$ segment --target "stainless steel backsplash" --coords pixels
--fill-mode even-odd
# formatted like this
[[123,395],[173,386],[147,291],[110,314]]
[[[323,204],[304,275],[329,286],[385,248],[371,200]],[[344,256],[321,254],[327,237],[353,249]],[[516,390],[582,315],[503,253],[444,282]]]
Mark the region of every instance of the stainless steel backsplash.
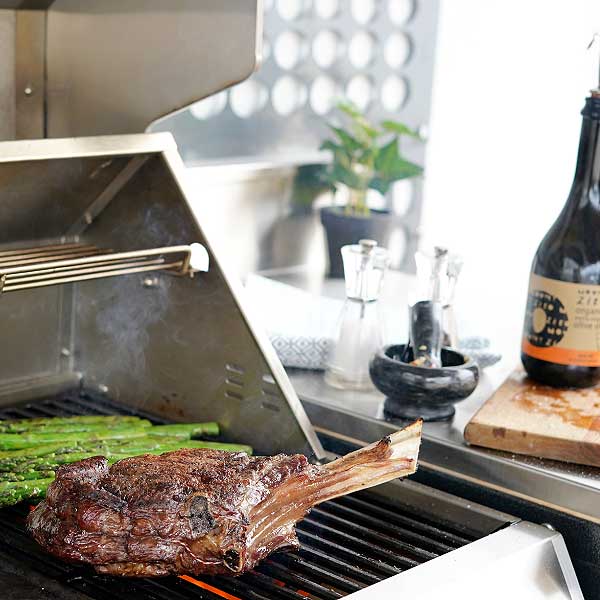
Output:
[[302,265],[314,270],[324,270],[326,266],[326,250],[324,236],[317,209],[303,210],[295,204],[294,181],[298,166],[293,165],[227,164],[225,165],[192,167],[188,169],[193,190],[193,209],[219,255],[242,278],[250,272],[293,267]]

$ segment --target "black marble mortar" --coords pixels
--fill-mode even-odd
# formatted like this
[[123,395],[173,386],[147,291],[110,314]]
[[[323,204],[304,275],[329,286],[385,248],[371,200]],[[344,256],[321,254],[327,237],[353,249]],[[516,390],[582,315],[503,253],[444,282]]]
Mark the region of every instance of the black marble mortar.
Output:
[[385,347],[374,356],[370,362],[370,376],[377,389],[386,395],[384,411],[388,416],[409,419],[422,418],[426,421],[448,420],[456,413],[453,404],[468,397],[476,388],[479,378],[479,369],[475,361],[460,352],[444,347],[441,352],[442,368],[419,367],[409,364],[412,359],[412,353],[409,349],[407,363],[395,358],[403,355],[405,345],[391,345]]

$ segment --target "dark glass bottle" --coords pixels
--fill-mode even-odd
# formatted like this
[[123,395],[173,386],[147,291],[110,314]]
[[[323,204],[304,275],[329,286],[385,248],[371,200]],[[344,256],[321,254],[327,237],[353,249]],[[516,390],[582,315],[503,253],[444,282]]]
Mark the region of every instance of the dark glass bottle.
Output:
[[542,383],[558,387],[588,387],[600,382],[600,89],[592,92],[582,112],[583,119],[575,177],[566,205],[541,243],[533,260],[522,343],[522,362],[530,377]]

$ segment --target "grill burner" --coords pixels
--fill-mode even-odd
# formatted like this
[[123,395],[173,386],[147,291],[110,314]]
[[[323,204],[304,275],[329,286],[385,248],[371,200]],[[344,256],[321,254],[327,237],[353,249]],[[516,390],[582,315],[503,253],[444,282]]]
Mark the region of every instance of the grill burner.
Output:
[[[281,552],[273,554],[253,571],[238,578],[206,577],[198,579],[185,576],[159,579],[117,579],[98,575],[89,567],[64,563],[45,553],[25,532],[24,524],[27,508],[20,506],[0,511],[0,550],[18,559],[22,564],[57,580],[64,585],[97,599],[158,600],[207,599],[271,600],[308,598],[327,600],[340,598],[476,540],[472,534],[460,529],[458,525],[424,520],[400,507],[389,504],[373,493],[360,492],[349,496],[330,501],[315,508],[296,526],[301,546],[300,552]],[[125,414],[142,416],[160,424],[166,421],[86,392],[73,392],[61,396],[0,410],[0,419],[87,414]]]

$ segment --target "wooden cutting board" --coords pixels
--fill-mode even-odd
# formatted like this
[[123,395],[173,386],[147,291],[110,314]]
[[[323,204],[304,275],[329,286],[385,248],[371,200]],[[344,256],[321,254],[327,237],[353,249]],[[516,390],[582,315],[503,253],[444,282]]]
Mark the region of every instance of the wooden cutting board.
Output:
[[587,465],[600,466],[600,387],[577,390],[556,389],[537,384],[527,379],[525,373],[520,369],[512,374],[474,416],[465,428],[464,436],[468,443],[511,452]]

